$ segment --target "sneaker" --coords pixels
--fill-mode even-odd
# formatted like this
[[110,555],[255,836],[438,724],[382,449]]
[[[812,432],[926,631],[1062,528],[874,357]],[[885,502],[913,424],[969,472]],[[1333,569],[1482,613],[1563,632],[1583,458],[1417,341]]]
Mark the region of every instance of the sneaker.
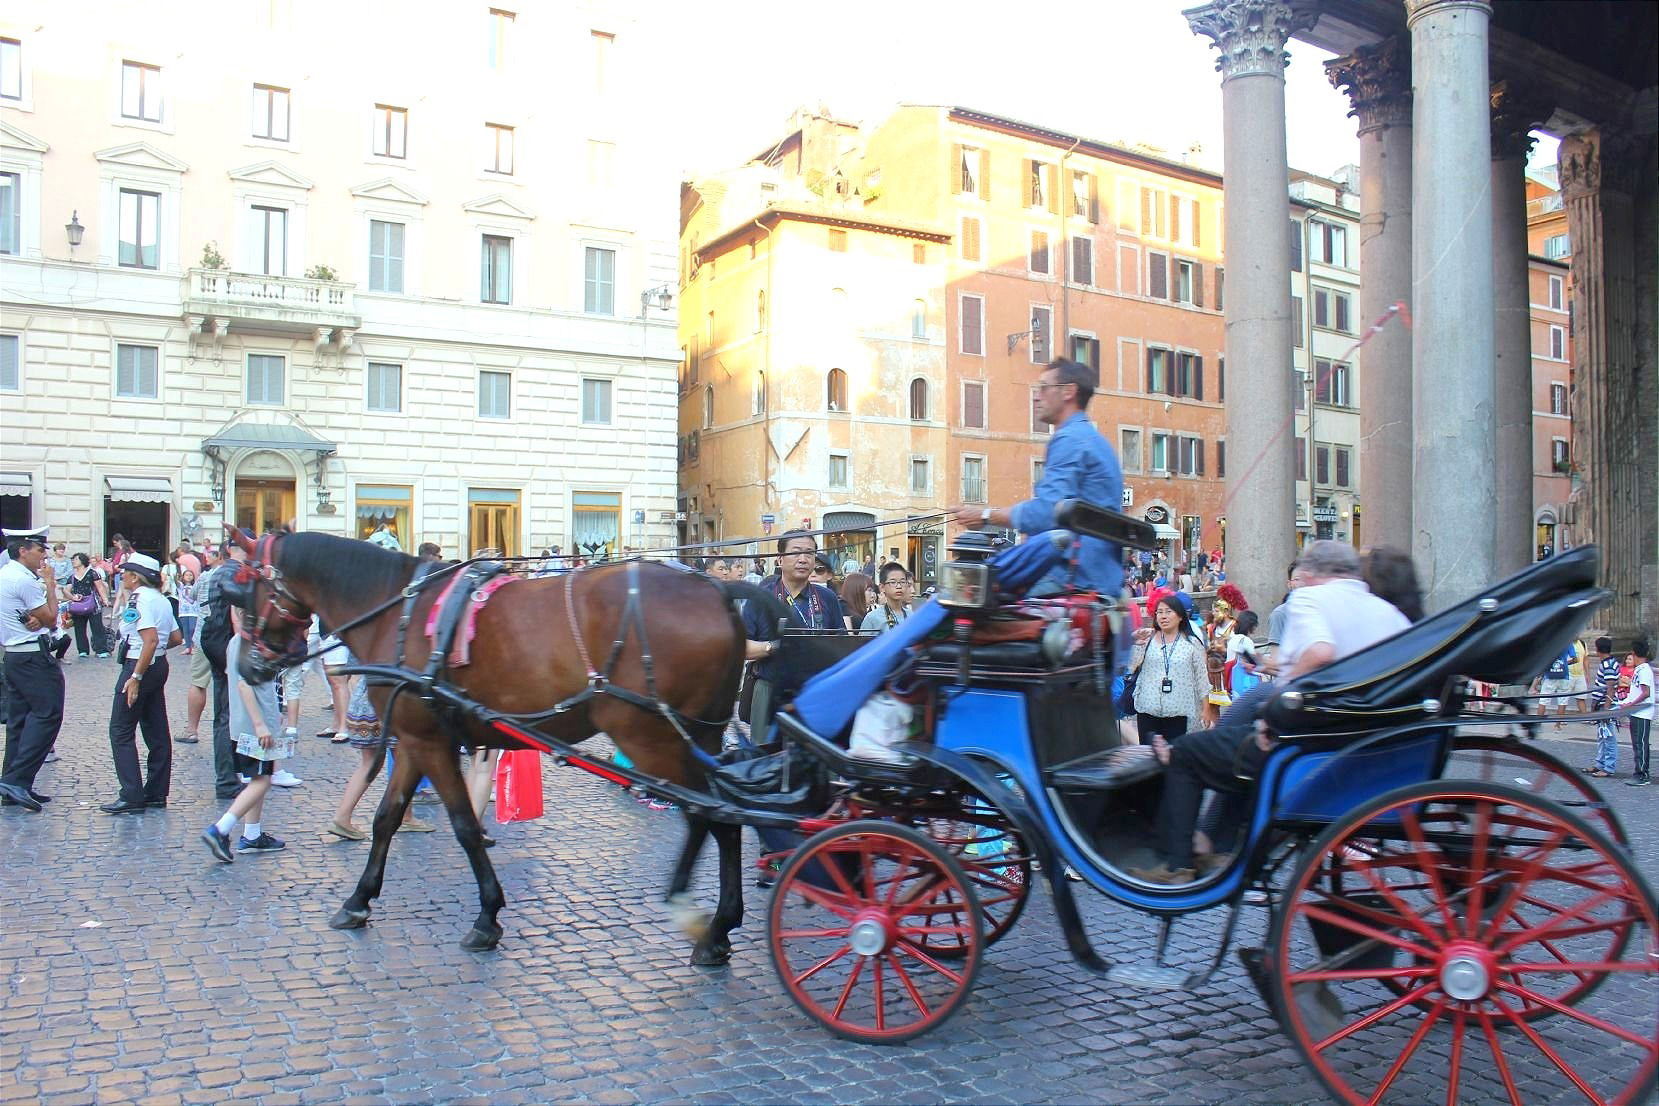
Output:
[[229,836],[220,830],[214,825],[209,825],[200,835],[212,854],[222,862],[229,863],[233,861]]
[[53,763],[61,759],[54,749],[48,751],[43,763]]
[[1630,779],[1625,781],[1626,786],[1638,787],[1651,785],[1651,777],[1645,776],[1634,776]]
[[262,832],[258,838],[250,840],[244,837],[238,842],[237,849],[238,853],[271,852],[280,851],[286,848],[286,843],[266,832]]
[[238,773],[237,779],[240,784],[245,786],[250,783],[250,779],[246,774]]
[[96,654],[97,658],[102,659],[107,659],[111,656],[109,652],[100,652]]
[[272,786],[288,788],[297,787],[304,783],[303,779],[294,775],[286,769],[278,769],[271,777]]

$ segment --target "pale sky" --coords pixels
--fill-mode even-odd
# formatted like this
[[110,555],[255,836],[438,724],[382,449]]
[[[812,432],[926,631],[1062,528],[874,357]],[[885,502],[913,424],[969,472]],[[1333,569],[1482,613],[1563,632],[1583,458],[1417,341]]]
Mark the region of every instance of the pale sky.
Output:
[[[785,120],[798,105],[824,106],[839,119],[873,123],[898,103],[955,104],[1101,140],[1160,145],[1173,157],[1195,144],[1202,149],[1192,160],[1220,170],[1222,157],[1220,79],[1209,42],[1188,30],[1179,0],[960,0],[950,3],[893,0],[850,6],[731,0],[700,4],[669,0],[638,0],[627,5],[636,71],[651,74],[640,91],[653,101],[655,172],[705,171],[739,165],[782,135]],[[1346,97],[1328,84],[1321,63],[1331,55],[1294,42],[1286,82],[1290,166],[1322,174],[1358,160],[1358,144]]]

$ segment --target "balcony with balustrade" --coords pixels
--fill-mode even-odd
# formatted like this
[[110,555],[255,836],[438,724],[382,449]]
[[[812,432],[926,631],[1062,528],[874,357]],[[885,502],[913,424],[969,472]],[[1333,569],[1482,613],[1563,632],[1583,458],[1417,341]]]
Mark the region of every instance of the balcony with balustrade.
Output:
[[354,297],[355,284],[333,280],[245,273],[217,269],[195,268],[188,271],[183,311],[194,338],[221,341],[229,331],[285,334],[312,333],[318,346],[346,347],[361,324]]

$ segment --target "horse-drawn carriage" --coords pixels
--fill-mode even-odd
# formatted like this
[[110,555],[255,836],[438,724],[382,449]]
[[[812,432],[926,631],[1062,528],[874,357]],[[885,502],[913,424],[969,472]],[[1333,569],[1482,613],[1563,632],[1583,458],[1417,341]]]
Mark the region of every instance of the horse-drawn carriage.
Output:
[[[1201,986],[1223,963],[1241,914],[1260,904],[1270,914],[1264,947],[1239,951],[1252,979],[1321,1082],[1341,1101],[1373,1102],[1428,1074],[1453,1102],[1464,1092],[1631,1103],[1651,1094],[1659,1064],[1659,914],[1617,818],[1585,780],[1508,732],[1536,724],[1525,716],[1474,709],[1469,682],[1519,683],[1560,653],[1606,596],[1596,585],[1596,550],[1586,547],[1532,567],[1465,603],[1277,689],[1262,717],[1277,739],[1258,770],[1235,858],[1188,885],[1164,886],[1137,879],[1163,770],[1147,748],[1120,743],[1107,692],[1122,638],[1115,604],[1081,596],[1031,600],[1023,592],[1066,557],[1072,535],[1063,530],[995,554],[967,555],[944,566],[939,595],[898,626],[808,680],[758,749],[721,762],[705,724],[729,716],[734,677],[721,671],[712,716],[669,705],[637,601],[645,571],[638,565],[599,570],[629,581],[609,605],[614,647],[604,670],[588,659],[607,634],[580,634],[576,585],[565,583],[563,604],[588,679],[549,703],[436,680],[441,649],[421,675],[394,658],[360,666],[373,679],[413,690],[405,709],[430,713],[453,741],[535,748],[601,777],[648,790],[684,806],[693,829],[670,891],[683,892],[704,834],[721,841],[721,904],[693,959],[720,963],[741,905],[734,838],[742,825],[762,830],[778,872],[767,913],[767,945],[781,982],[799,1007],[834,1033],[862,1041],[899,1042],[932,1030],[963,1008],[987,950],[1016,924],[1040,876],[1077,964],[1117,986],[1177,990]],[[1161,934],[1140,963],[1108,963],[1090,943],[1067,870],[1115,902],[1160,918]],[[615,698],[678,743],[679,762],[644,746],[629,770],[575,748],[598,718],[559,728],[600,699]],[[917,730],[892,762],[850,756],[845,738],[861,705],[885,689],[914,703]],[[244,600],[267,668],[296,659],[264,634],[270,610],[319,609],[269,546]],[[423,770],[446,792],[447,774],[436,761],[403,757],[375,824],[376,857],[335,924],[362,925],[406,794]],[[1204,965],[1174,966],[1165,959],[1170,927],[1182,916],[1218,907],[1229,913],[1214,955]],[[475,863],[485,907],[468,943],[493,945],[500,892],[469,835],[470,808],[449,803],[456,831]],[[1070,530],[1137,544],[1143,523],[1076,504],[1056,521]],[[1041,624],[1036,633],[987,632],[1012,609]],[[398,594],[348,622],[346,637],[396,608]],[[1510,778],[1462,778],[1471,757]],[[405,587],[403,627],[422,589]]]

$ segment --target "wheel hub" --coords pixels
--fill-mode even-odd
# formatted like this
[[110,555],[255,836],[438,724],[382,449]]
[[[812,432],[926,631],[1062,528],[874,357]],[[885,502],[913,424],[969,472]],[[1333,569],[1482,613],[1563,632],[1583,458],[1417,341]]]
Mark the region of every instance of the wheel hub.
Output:
[[1452,1000],[1470,1002],[1484,998],[1490,990],[1496,971],[1496,959],[1491,950],[1483,945],[1472,942],[1454,942],[1443,951],[1439,971],[1439,981],[1442,989]]
[[860,912],[854,919],[848,931],[847,942],[855,954],[866,957],[875,956],[883,952],[890,946],[893,936],[893,930],[889,919],[884,911],[871,909]]

